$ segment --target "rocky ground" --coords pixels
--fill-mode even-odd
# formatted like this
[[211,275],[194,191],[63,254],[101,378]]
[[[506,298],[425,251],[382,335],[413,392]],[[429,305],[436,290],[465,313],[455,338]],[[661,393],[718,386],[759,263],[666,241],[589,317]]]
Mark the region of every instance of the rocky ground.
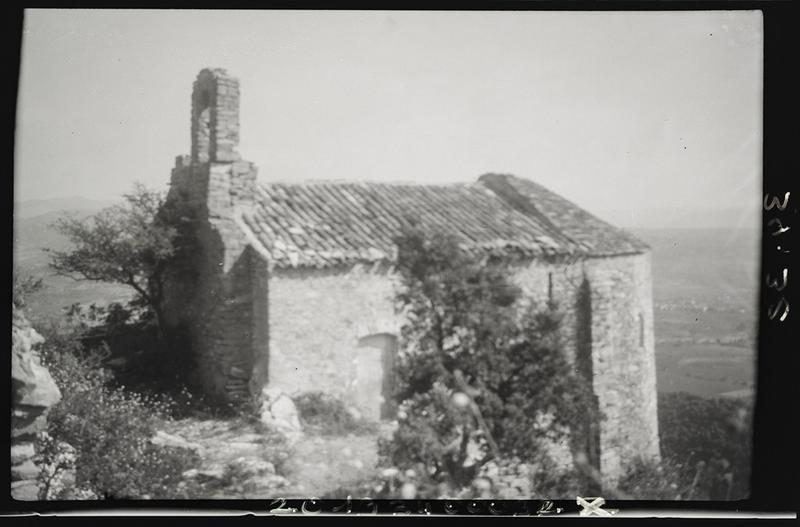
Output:
[[310,431],[285,438],[269,430],[256,420],[237,419],[187,419],[170,422],[154,439],[158,443],[194,449],[201,459],[200,466],[184,474],[187,485],[192,485],[199,498],[218,499],[310,498],[319,497],[336,488],[354,486],[358,482],[374,474],[377,461],[376,434],[350,434],[335,436],[318,434]]

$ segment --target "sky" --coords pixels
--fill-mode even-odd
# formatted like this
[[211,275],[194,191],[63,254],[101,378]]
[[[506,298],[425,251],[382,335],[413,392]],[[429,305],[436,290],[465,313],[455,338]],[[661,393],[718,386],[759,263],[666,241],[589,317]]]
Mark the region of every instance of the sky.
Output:
[[119,196],[137,182],[165,190],[176,155],[189,154],[190,96],[195,75],[204,67],[222,67],[241,81],[240,154],[257,165],[261,182],[330,179],[443,183],[472,181],[485,172],[509,173],[538,182],[602,217],[643,221],[654,216],[759,209],[761,186],[763,34],[760,11],[631,12],[531,12],[56,10],[25,10],[15,153],[15,200],[79,197],[104,200]]

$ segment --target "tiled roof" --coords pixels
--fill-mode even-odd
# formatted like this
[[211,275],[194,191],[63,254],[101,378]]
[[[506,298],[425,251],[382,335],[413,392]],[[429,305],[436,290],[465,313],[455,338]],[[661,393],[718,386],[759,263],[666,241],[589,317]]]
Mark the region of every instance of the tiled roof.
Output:
[[[242,215],[243,225],[260,243],[274,265],[279,268],[308,267],[326,267],[357,261],[393,260],[395,256],[395,239],[400,234],[402,224],[412,216],[424,229],[455,235],[467,250],[487,251],[496,254],[516,254],[533,257],[589,254],[592,248],[572,235],[592,231],[577,229],[570,219],[580,217],[574,213],[567,222],[559,216],[555,222],[540,214],[513,203],[481,181],[475,184],[434,185],[320,182],[299,184],[270,183],[258,185],[255,209]],[[604,225],[599,231],[614,227]]]
[[629,233],[611,225],[542,186],[532,181],[508,175],[486,174],[479,178],[479,182],[487,186],[511,202],[518,200],[524,205],[531,205],[558,230],[573,240],[579,243],[593,256],[640,253],[650,250],[649,246]]

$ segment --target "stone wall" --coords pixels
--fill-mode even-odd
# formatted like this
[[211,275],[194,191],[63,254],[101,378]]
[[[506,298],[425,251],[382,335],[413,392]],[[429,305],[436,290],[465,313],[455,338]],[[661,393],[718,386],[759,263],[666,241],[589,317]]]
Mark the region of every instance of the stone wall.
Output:
[[399,335],[400,322],[394,311],[395,278],[385,266],[357,265],[349,268],[317,270],[274,270],[269,282],[269,357],[261,357],[259,371],[269,371],[269,375],[260,379],[291,394],[321,390],[337,396],[350,404],[357,404],[358,349],[360,340],[371,335],[386,334]]
[[[562,332],[566,351],[581,373],[591,377],[601,419],[599,423],[599,459],[592,460],[603,476],[605,485],[615,485],[619,477],[636,456],[659,459],[656,378],[650,253],[610,257],[594,258],[572,263],[549,263],[533,262],[517,267],[514,273],[515,281],[525,290],[525,296],[541,304],[550,298],[556,302],[563,317]],[[583,353],[591,358],[590,364],[580,364],[581,347],[589,345]],[[589,298],[580,298],[584,287]],[[580,342],[587,337],[589,342]]]
[[214,162],[227,162],[239,160],[239,156],[236,152],[235,148],[239,141],[239,82],[221,69],[204,69],[198,75],[193,87],[192,104],[192,160],[197,163]]
[[11,496],[17,500],[38,500],[37,478],[40,471],[35,458],[36,454],[34,446],[37,433],[46,431],[46,415],[49,409],[61,399],[61,394],[47,369],[41,365],[35,346],[43,341],[42,337],[33,329],[21,313],[14,309],[12,327],[12,367],[11,372],[12,384],[11,435]]
[[169,324],[186,328],[198,368],[197,379],[210,393],[227,400],[237,400],[249,396],[254,353],[267,343],[263,327],[254,325],[254,313],[261,314],[266,303],[266,262],[254,250],[236,220],[253,205],[257,169],[253,163],[241,160],[235,149],[238,143],[238,116],[239,94],[238,81],[221,70],[205,69],[197,76],[192,97],[192,147],[190,156],[178,156],[173,170],[168,201],[183,208],[186,218],[191,218],[198,248],[170,278],[166,294],[166,308]]
[[594,375],[594,388],[603,418],[600,424],[601,468],[605,484],[616,485],[619,476],[637,456],[654,459],[660,458],[658,432],[656,377],[650,254],[592,260],[587,267],[591,288],[592,324],[592,352]]
[[[562,316],[562,337],[569,360],[579,363],[582,345],[587,364],[576,364],[578,371],[591,379],[601,419],[597,426],[596,459],[590,459],[601,472],[606,485],[613,485],[629,463],[639,456],[657,458],[659,454],[657,423],[652,300],[649,253],[569,262],[529,261],[512,266],[512,278],[523,290],[524,298],[540,307],[553,300]],[[398,335],[402,322],[394,312],[393,298],[397,280],[387,267],[356,266],[332,270],[275,270],[269,280],[268,349],[257,359],[258,383],[279,387],[290,393],[319,390],[334,394],[351,403],[355,401],[353,384],[356,379],[359,340],[369,335],[387,333]]]

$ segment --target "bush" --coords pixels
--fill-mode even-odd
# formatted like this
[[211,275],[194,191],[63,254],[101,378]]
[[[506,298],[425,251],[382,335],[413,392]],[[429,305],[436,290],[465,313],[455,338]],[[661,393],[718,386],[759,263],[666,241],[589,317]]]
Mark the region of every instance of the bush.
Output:
[[727,459],[730,464],[743,468],[749,467],[750,463],[752,440],[752,403],[742,399],[707,399],[685,393],[668,393],[659,395],[659,419],[660,437],[662,452],[669,457],[687,457],[693,454],[695,460],[704,460],[708,461],[718,458]]
[[[412,469],[422,480],[430,479],[439,493],[468,493],[484,465],[493,459],[516,458],[525,463],[538,463],[545,454],[542,440],[559,441],[569,438],[576,449],[583,442],[583,436],[597,417],[589,383],[577,373],[564,354],[559,336],[561,315],[556,305],[534,306],[521,301],[521,291],[508,280],[508,267],[501,261],[463,251],[455,238],[438,234],[430,236],[412,226],[398,240],[398,269],[402,284],[395,301],[408,322],[402,329],[400,353],[397,360],[398,388],[395,397],[398,408],[398,427],[392,439],[379,444],[383,464],[405,473]],[[550,493],[539,485],[540,492]]]
[[370,433],[376,431],[376,425],[367,422],[347,407],[339,398],[323,392],[316,391],[312,392],[306,392],[293,397],[293,401],[297,409],[304,428],[325,435],[342,435],[350,433]]
[[456,486],[447,481],[439,480],[426,473],[425,464],[419,463],[410,468],[403,470],[393,467],[378,469],[378,475],[348,488],[338,488],[327,494],[323,499],[343,499],[349,496],[357,498],[382,499],[529,499],[534,496],[540,499],[568,499],[580,494],[582,479],[576,471],[555,465],[548,456],[542,454],[537,462],[525,463],[518,458],[504,458],[487,462],[478,468],[473,479],[467,484]]
[[130,303],[112,303],[108,305],[85,305],[75,304],[68,308],[63,319],[45,323],[43,331],[53,339],[53,349],[71,349],[73,353],[86,358],[89,349],[95,356],[92,363],[105,370],[108,385],[144,395],[164,407],[172,418],[195,416],[230,417],[238,414],[235,407],[210,399],[200,387],[191,382],[196,366],[185,331],[181,328],[172,328],[162,336],[148,307]]
[[74,448],[74,488],[54,489],[51,494],[48,483],[44,485],[44,498],[79,497],[91,496],[109,499],[154,497],[161,498],[187,497],[180,485],[181,474],[197,462],[196,454],[184,450],[151,445],[150,440],[159,424],[169,413],[169,408],[161,402],[110,385],[111,374],[101,365],[108,353],[101,350],[85,349],[75,332],[45,331],[45,341],[42,351],[42,362],[50,371],[62,394],[62,400],[52,408],[48,416],[47,435],[42,437],[39,444],[45,463],[41,478],[46,482],[59,479],[57,472],[65,472],[72,468],[63,450],[64,442]]
[[659,463],[637,459],[618,484],[618,490],[628,495],[633,499],[648,500],[671,500],[692,499],[695,493],[692,484],[696,472],[690,464],[677,463],[666,457]]
[[33,275],[26,271],[15,268],[12,279],[12,303],[15,308],[23,310],[26,306],[28,297],[43,288],[43,279]]
[[659,394],[659,425],[662,460],[660,464],[637,461],[620,483],[620,489],[638,499],[679,499],[712,500],[743,499],[748,498],[751,461],[752,405],[749,401],[733,399],[706,399],[684,393]]
[[416,469],[411,468],[404,470],[400,470],[396,467],[378,467],[375,475],[348,487],[341,487],[334,489],[322,496],[322,499],[344,499],[349,496],[355,499],[436,499],[447,496],[448,490],[444,483],[437,482],[424,473],[424,467],[418,465]]

